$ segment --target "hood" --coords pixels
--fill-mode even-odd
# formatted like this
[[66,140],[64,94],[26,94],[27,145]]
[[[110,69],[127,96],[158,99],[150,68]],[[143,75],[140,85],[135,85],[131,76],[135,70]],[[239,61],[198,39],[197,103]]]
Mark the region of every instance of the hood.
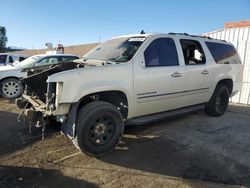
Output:
[[14,66],[8,65],[4,66],[0,66],[0,71],[8,71],[13,70],[17,70],[20,69]]
[[87,69],[91,69],[99,67],[99,68],[104,67],[106,67],[102,65],[113,64],[112,62],[105,62],[97,60],[79,61],[74,60],[73,62],[65,62],[57,65],[52,68],[46,70],[36,74],[30,75],[28,77],[21,80],[22,84],[26,85],[28,87],[26,87],[29,93],[32,93],[39,97],[39,99],[45,102],[46,99],[45,94],[47,90],[47,86],[46,79],[47,81],[48,82],[56,82],[61,79],[59,78],[64,78],[66,74],[71,74],[70,71],[74,71],[75,69],[83,70],[79,68],[81,68],[85,67]]
[[86,66],[102,66],[108,64],[117,64],[114,62],[110,61],[96,60],[92,59],[94,60],[90,59],[92,60],[76,59],[78,60],[74,60],[74,62],[85,65]]
[[25,76],[25,73],[21,72],[21,69],[19,69],[15,67],[8,65],[6,66],[0,66],[0,80],[7,77],[17,77],[17,78]]
[[65,77],[65,75],[75,74],[75,73],[79,74],[86,73],[86,71],[103,71],[104,69],[114,67],[113,65],[118,64],[118,63],[113,62],[109,61],[93,60],[86,60],[88,61],[80,60],[74,60],[75,63],[78,63],[78,66],[79,68],[84,67],[84,69],[77,69],[77,72],[76,69],[72,70],[72,69],[63,70],[63,71],[64,72],[60,71],[48,77],[47,83],[48,82],[55,82],[62,81]]

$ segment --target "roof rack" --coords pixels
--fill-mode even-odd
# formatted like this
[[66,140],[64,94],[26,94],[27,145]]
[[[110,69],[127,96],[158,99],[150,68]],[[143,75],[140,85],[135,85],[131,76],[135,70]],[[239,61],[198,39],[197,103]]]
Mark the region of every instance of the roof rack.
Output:
[[187,35],[188,36],[190,34],[186,33],[177,33],[171,32],[167,34],[174,35]]
[[190,35],[186,33],[175,33],[171,32],[167,34],[174,35],[183,35],[187,36],[196,37],[202,38],[213,39],[211,37],[198,35]]

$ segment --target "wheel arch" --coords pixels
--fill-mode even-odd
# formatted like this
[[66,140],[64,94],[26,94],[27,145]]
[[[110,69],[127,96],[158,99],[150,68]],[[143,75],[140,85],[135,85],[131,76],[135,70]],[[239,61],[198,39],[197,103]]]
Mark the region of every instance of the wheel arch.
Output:
[[4,80],[9,79],[15,79],[19,80],[19,78],[14,76],[7,76],[9,77],[5,77],[1,79],[0,78],[0,82],[1,84]]
[[82,97],[78,102],[72,104],[69,111],[67,122],[63,123],[61,128],[63,133],[72,139],[74,139],[76,135],[77,130],[76,123],[78,117],[78,113],[83,106],[91,102],[100,100],[101,101],[107,102],[112,104],[116,106],[120,111],[123,117],[123,119],[127,119],[128,115],[129,106],[128,105],[128,98],[126,94],[122,91],[118,90],[107,90],[109,91],[104,91],[92,93]]
[[83,106],[88,103],[92,101],[98,100],[110,103],[114,105],[115,106],[117,106],[123,116],[124,119],[127,119],[128,113],[128,99],[126,95],[123,91],[117,90],[109,90],[107,91],[102,91],[89,94],[83,97],[79,100],[79,103],[78,110]]
[[220,82],[219,80],[216,86],[216,89],[219,85],[223,85],[227,87],[229,91],[229,94],[231,94],[233,90],[233,80],[230,78],[223,78],[225,79],[221,79]]

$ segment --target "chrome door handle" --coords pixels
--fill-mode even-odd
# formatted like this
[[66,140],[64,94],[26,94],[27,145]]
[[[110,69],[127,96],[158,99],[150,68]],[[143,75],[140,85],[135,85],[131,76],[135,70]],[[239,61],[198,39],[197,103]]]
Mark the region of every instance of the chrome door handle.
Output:
[[209,74],[211,73],[207,70],[204,70],[200,73],[202,74],[206,75],[204,74]]
[[181,77],[182,75],[182,73],[178,72],[174,72],[174,73],[170,75],[173,77]]

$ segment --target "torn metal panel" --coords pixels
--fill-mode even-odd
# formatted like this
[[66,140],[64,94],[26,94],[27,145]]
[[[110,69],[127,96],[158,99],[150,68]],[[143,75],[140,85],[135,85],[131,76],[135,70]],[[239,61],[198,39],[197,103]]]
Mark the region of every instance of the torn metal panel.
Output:
[[25,86],[28,93],[31,93],[36,96],[41,100],[44,102],[46,102],[46,95],[45,95],[47,91],[47,85],[46,81],[49,76],[54,74],[60,72],[72,69],[77,68],[78,63],[72,62],[66,62],[68,63],[63,63],[55,66],[47,70],[31,75],[28,77],[21,80],[22,84]]

